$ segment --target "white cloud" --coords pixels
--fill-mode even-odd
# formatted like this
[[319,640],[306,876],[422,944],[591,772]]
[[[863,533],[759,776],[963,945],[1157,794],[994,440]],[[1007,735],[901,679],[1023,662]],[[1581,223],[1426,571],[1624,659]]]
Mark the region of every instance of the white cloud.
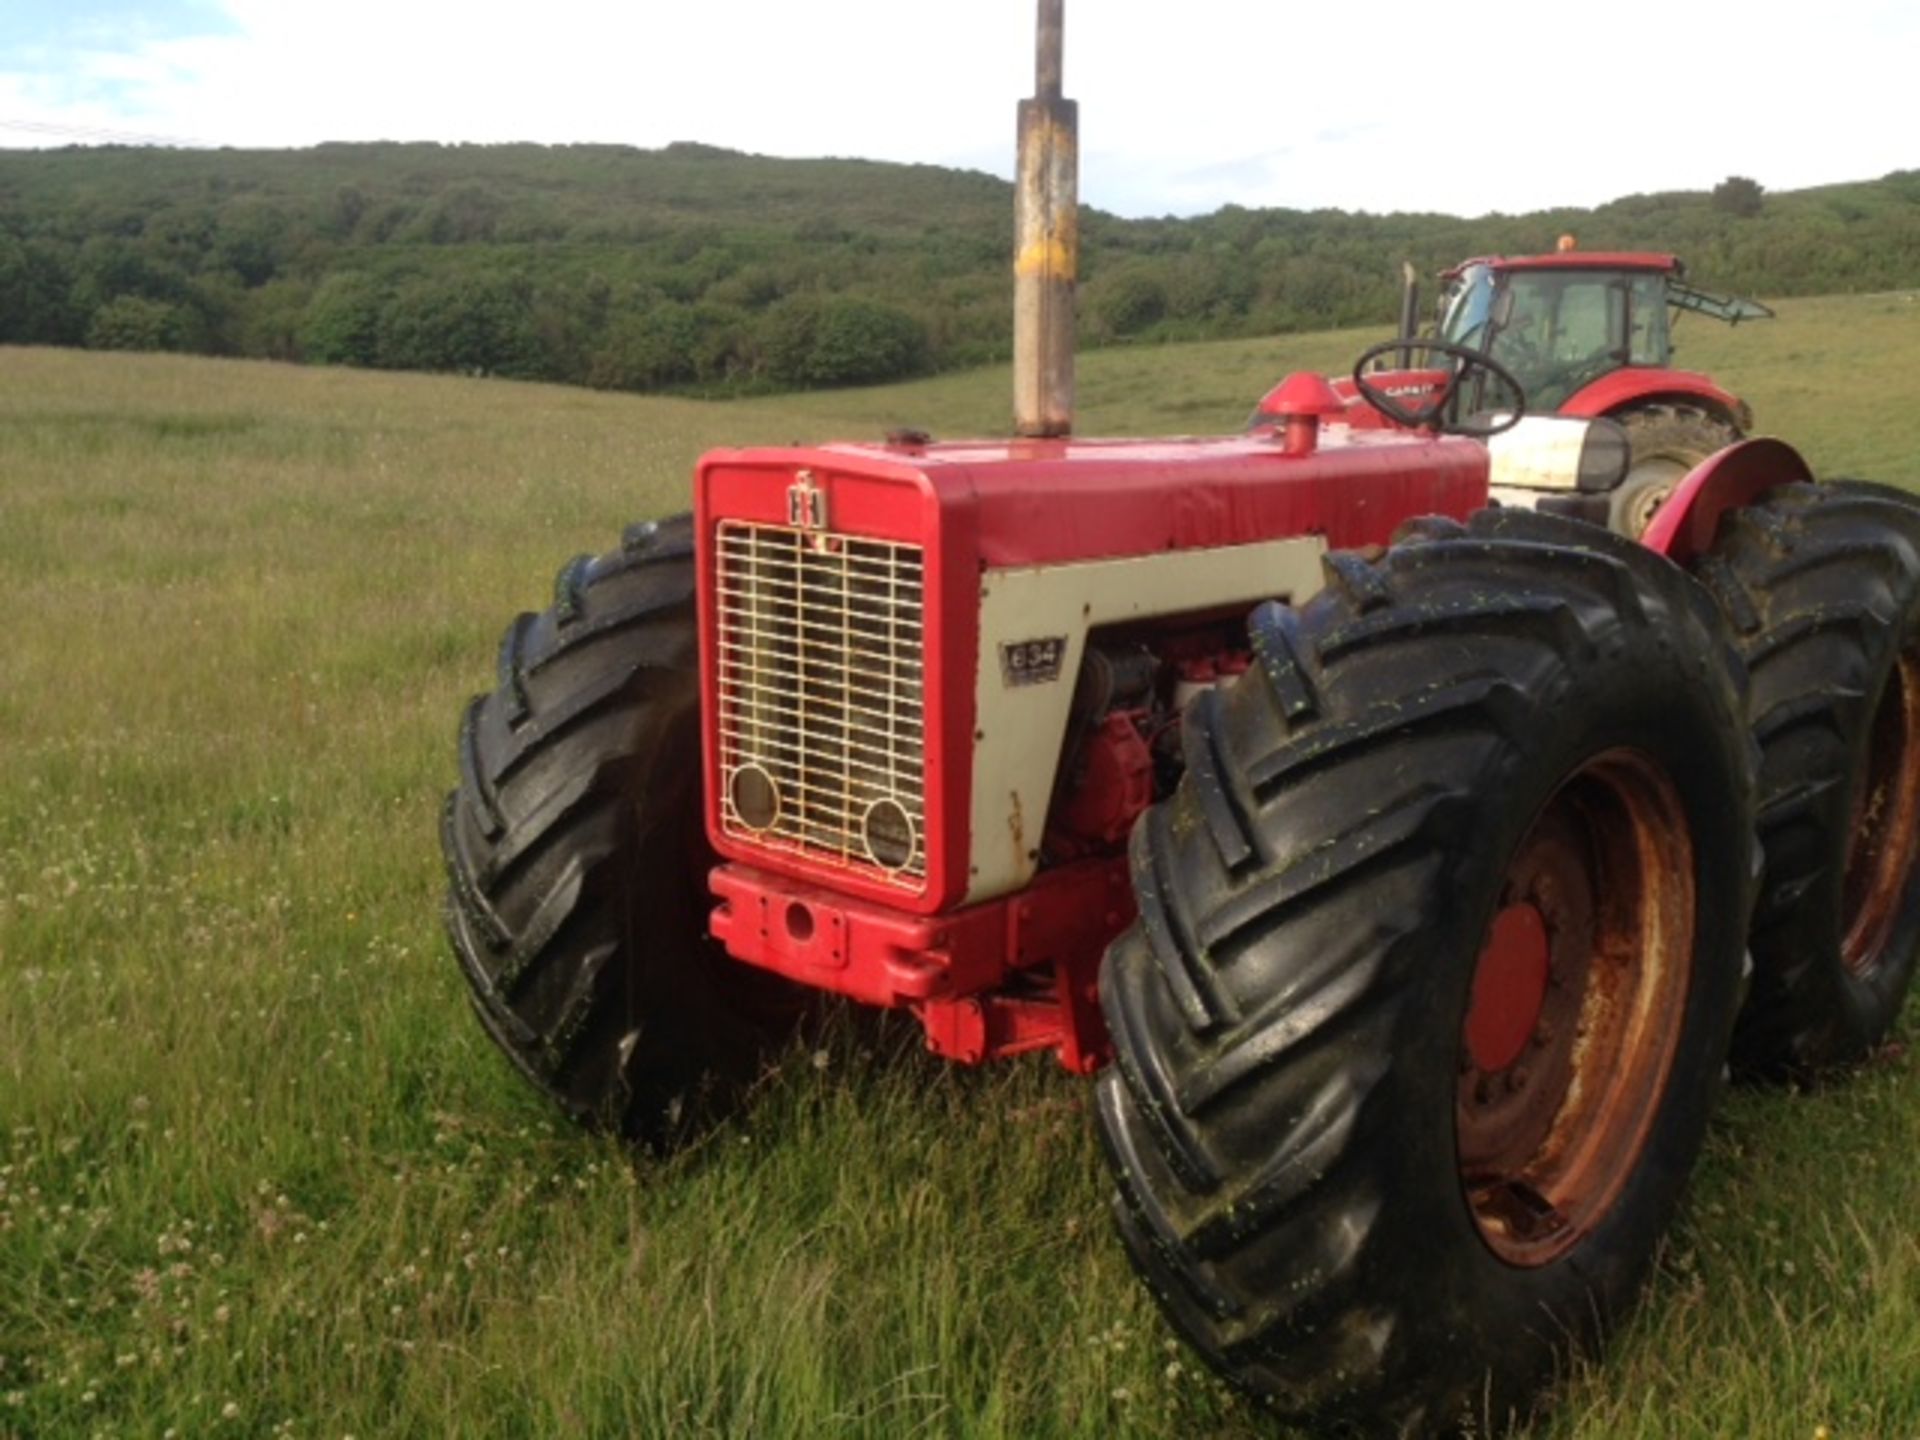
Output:
[[[1082,104],[1084,198],[1123,213],[1193,212],[1228,203],[1478,212],[1593,203],[1634,191],[1704,187],[1737,172],[1777,189],[1876,175],[1920,162],[1904,99],[1920,32],[1920,7],[1884,0],[1835,0],[1815,19],[1787,9],[1622,0],[1610,7],[1444,15],[1406,0],[1309,8],[1226,0],[1176,7],[1139,0],[1068,6],[1067,88]],[[232,33],[96,44],[31,71],[0,73],[0,119],[171,135],[237,145],[306,145],[329,139],[608,141],[653,146],[684,138],[775,154],[845,154],[1010,169],[1014,100],[1031,87],[1032,0],[980,0],[961,6],[854,0],[810,6],[761,0],[697,8],[681,3],[410,3],[406,0],[224,0]],[[47,143],[45,132],[0,131],[0,143]]]

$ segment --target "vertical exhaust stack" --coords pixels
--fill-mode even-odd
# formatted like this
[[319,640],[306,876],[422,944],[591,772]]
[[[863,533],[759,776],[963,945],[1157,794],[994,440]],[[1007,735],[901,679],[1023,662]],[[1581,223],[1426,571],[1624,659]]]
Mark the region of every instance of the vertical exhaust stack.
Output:
[[1039,0],[1036,51],[1036,95],[1019,105],[1015,221],[1014,407],[1016,436],[1061,437],[1071,434],[1074,408],[1074,310],[1078,247],[1077,186],[1077,104],[1062,97],[1063,0]]
[[1411,261],[1402,261],[1402,288],[1399,327],[1400,338],[1409,343],[1401,348],[1399,355],[1400,369],[1412,369],[1412,341],[1417,337],[1419,322],[1419,274]]

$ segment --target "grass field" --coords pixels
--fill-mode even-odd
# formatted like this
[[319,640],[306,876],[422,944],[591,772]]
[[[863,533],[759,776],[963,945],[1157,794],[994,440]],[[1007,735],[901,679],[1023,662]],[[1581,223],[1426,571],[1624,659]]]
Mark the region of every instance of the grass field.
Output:
[[[966,374],[896,388],[719,407],[490,382],[0,349],[0,1436],[1250,1436],[1276,1433],[1172,1343],[1109,1233],[1085,1087],[1039,1060],[965,1073],[922,1058],[910,1026],[839,1027],[821,1048],[790,1053],[744,1118],[672,1162],[639,1161],[557,1124],[473,1025],[440,933],[436,821],[462,700],[491,681],[496,636],[515,610],[542,606],[561,560],[611,543],[626,520],[683,506],[691,460],[708,445],[871,434],[908,422],[948,435],[1005,426],[1005,374]],[[1920,1437],[1920,1074],[1907,1041],[1849,1082],[1815,1092],[1737,1091],[1726,1106],[1649,1302],[1602,1367],[1572,1374],[1536,1437]],[[1774,325],[1680,332],[1688,361],[1716,369],[1824,472],[1920,482],[1920,302],[1886,296],[1786,304]],[[1085,432],[1231,429],[1284,368],[1338,364],[1368,337],[1350,334],[1087,356],[1081,375]]]

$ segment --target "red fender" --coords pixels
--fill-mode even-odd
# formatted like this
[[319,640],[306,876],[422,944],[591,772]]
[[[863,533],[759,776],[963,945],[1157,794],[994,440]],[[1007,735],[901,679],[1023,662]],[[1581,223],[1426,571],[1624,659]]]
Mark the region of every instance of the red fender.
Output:
[[1685,567],[1711,547],[1722,515],[1752,502],[1766,491],[1780,485],[1814,478],[1803,457],[1791,446],[1774,438],[1759,438],[1736,443],[1712,455],[1688,473],[1642,535],[1639,543]]
[[1564,416],[1588,418],[1609,414],[1637,402],[1657,398],[1690,398],[1732,416],[1743,429],[1750,423],[1750,412],[1739,398],[1713,382],[1709,377],[1698,373],[1651,367],[1624,367],[1607,373],[1578,390],[1555,412]]

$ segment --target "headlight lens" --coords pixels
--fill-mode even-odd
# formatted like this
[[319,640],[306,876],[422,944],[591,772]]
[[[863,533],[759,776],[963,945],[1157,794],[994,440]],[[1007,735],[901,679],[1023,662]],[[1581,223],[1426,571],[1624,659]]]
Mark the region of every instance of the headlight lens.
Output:
[[1631,446],[1627,431],[1617,422],[1603,417],[1589,422],[1579,457],[1576,480],[1577,488],[1586,494],[1609,491],[1624,479],[1629,469]]

